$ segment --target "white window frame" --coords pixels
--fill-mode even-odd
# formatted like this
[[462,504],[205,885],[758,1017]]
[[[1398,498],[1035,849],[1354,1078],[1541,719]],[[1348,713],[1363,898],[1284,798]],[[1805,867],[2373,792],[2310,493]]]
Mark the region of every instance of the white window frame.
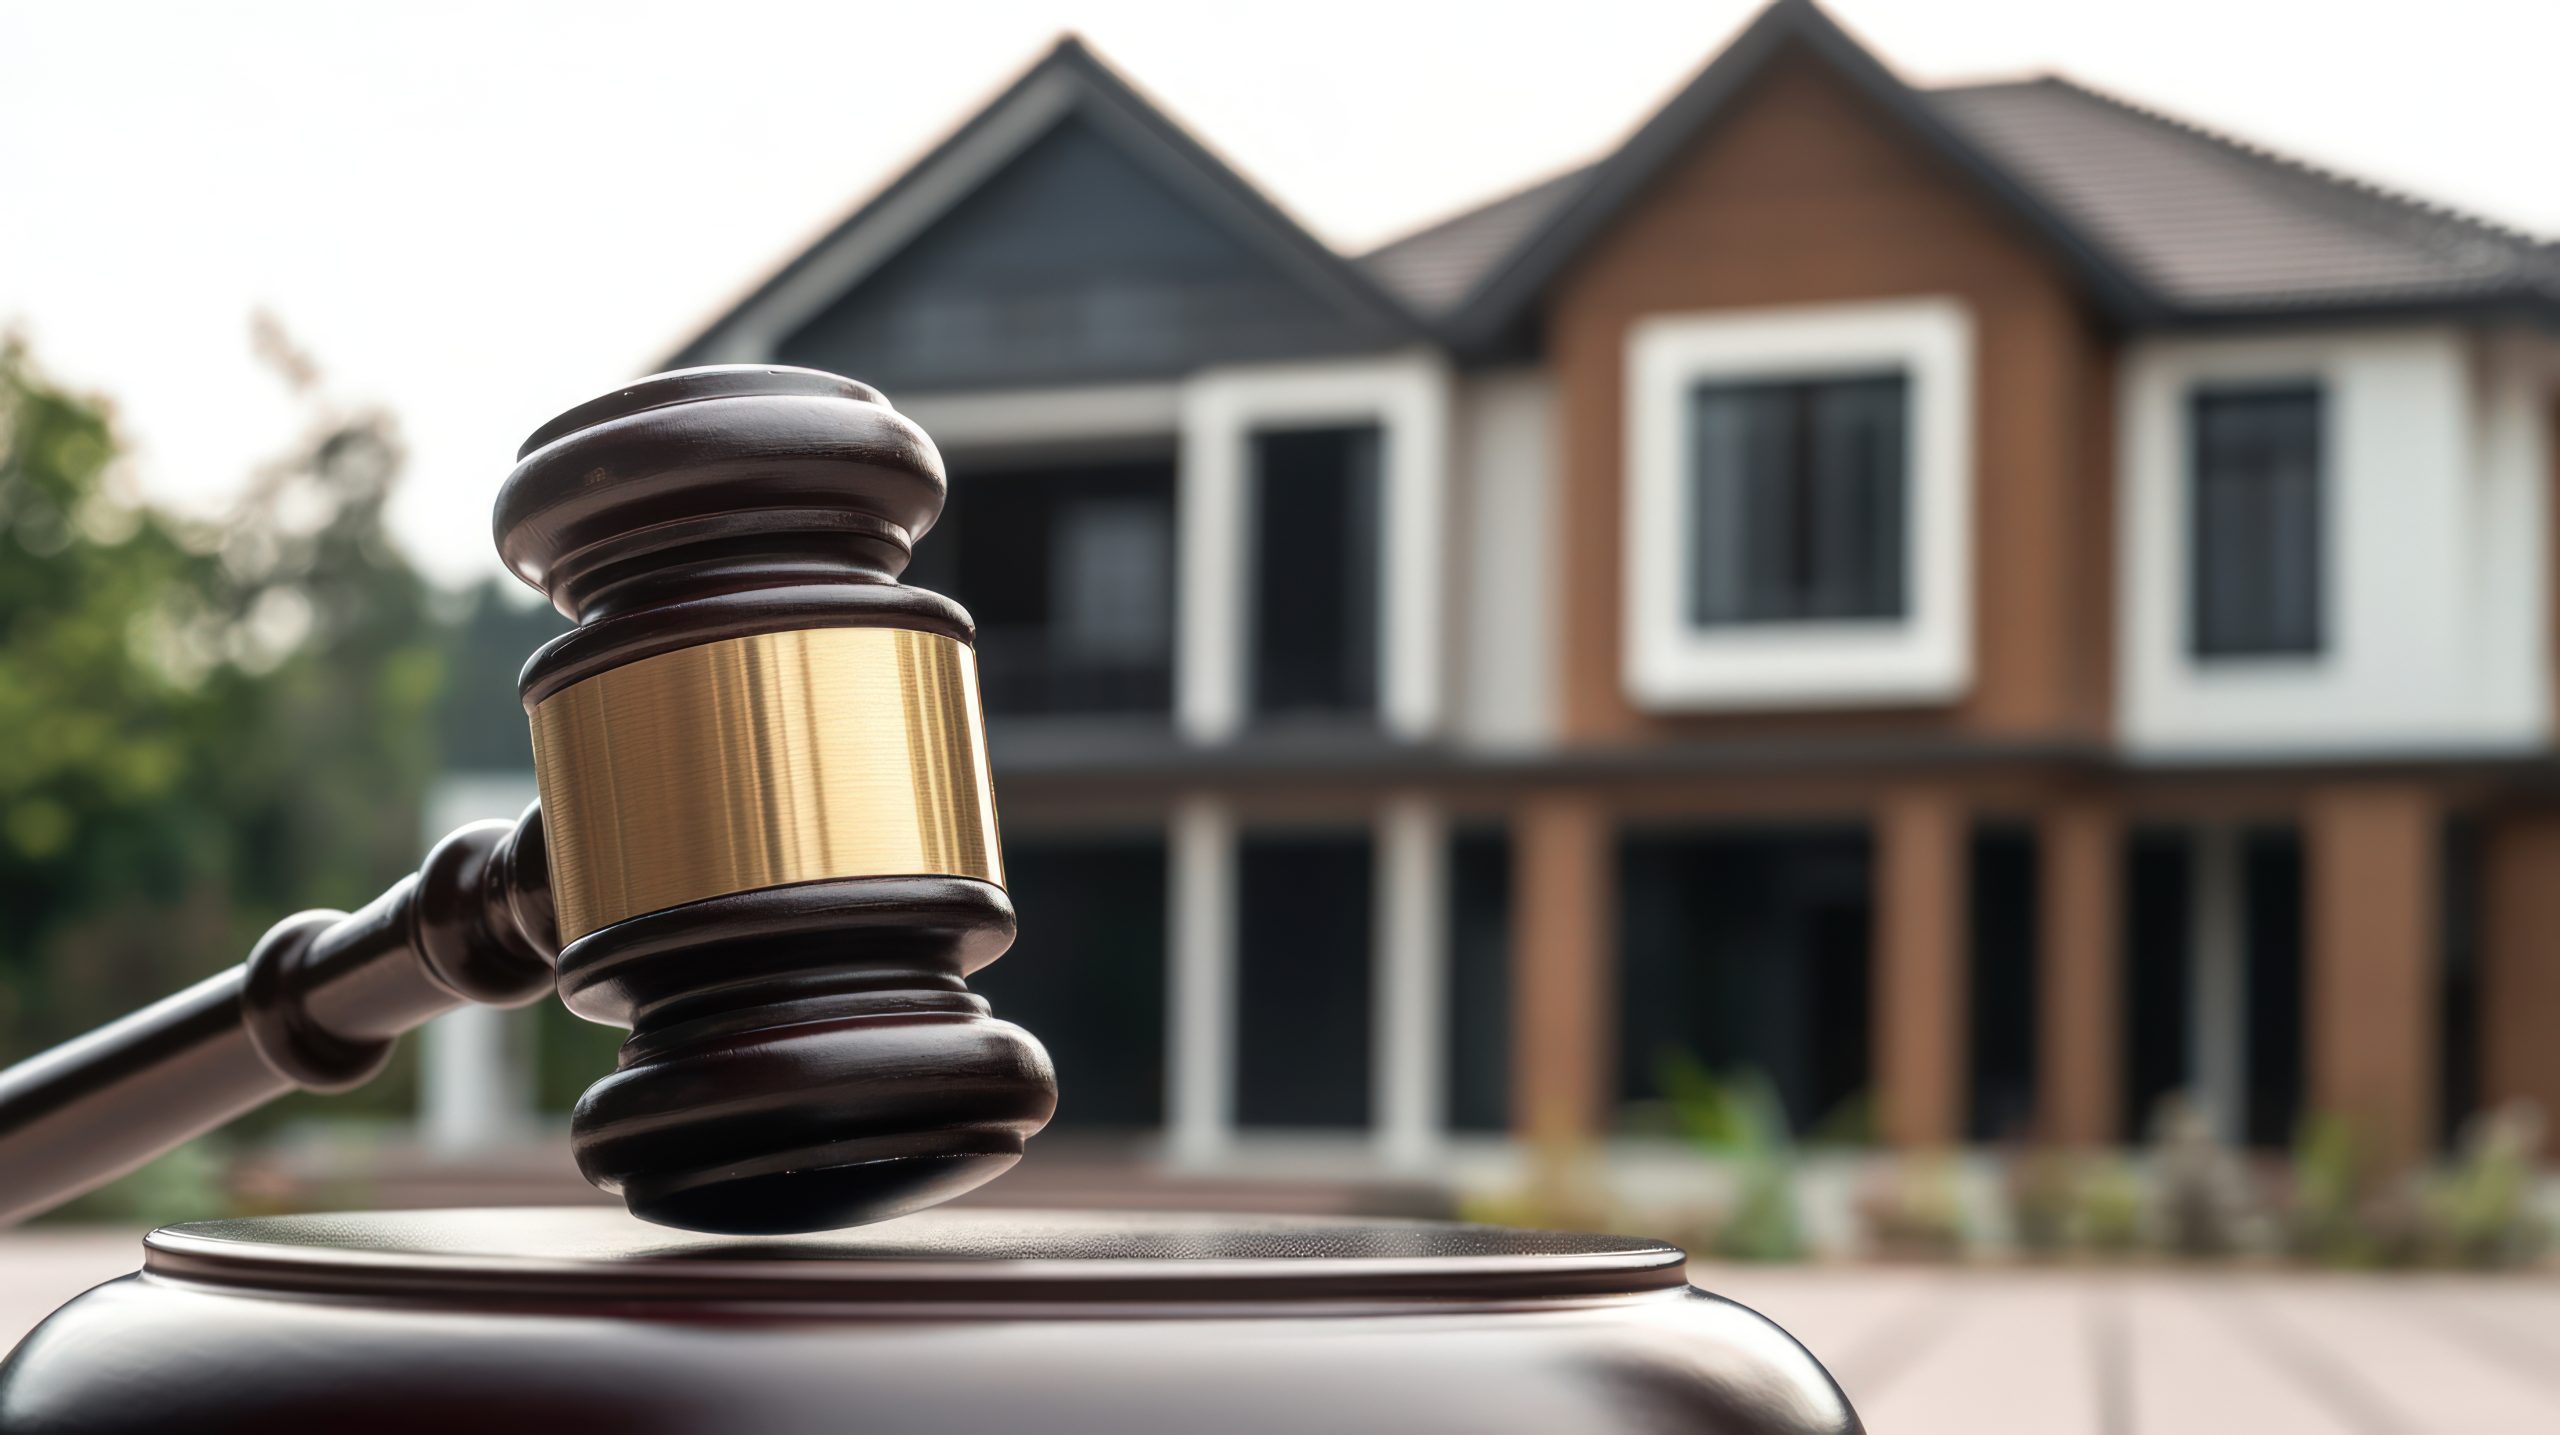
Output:
[[[1939,702],[1961,696],[1972,677],[1971,516],[1973,487],[1974,325],[1964,304],[1947,296],[1914,299],[1658,315],[1636,322],[1626,339],[1624,637],[1625,682],[1636,705],[1658,711]],[[1895,621],[1824,620],[1701,628],[1687,619],[1693,489],[1688,477],[1690,394],[1701,383],[1779,381],[1865,374],[1888,369],[1908,379],[1909,493],[1906,506],[1906,611]]]
[[1231,739],[1245,724],[1253,581],[1249,529],[1253,434],[1270,428],[1375,423],[1382,433],[1378,715],[1384,731],[1405,741],[1431,737],[1439,727],[1442,706],[1443,510],[1448,484],[1452,395],[1447,365],[1429,352],[1384,357],[1207,370],[1183,385],[1179,490],[1179,624],[1176,710],[1181,732],[1196,743]]

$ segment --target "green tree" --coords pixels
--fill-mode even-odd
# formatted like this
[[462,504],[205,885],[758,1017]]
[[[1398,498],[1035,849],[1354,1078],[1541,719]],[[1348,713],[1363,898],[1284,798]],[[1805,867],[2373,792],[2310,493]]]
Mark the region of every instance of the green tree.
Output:
[[[382,410],[337,403],[275,324],[260,321],[256,348],[307,408],[310,426],[290,451],[254,474],[236,510],[216,521],[189,521],[139,501],[127,490],[110,405],[49,380],[19,341],[0,344],[0,734],[0,1058],[13,1060],[237,960],[264,925],[301,906],[353,906],[416,861],[419,794],[436,761],[431,726],[446,656],[427,587],[390,542],[383,515],[403,463],[395,426]],[[395,1081],[369,1089],[377,1109],[407,1098]]]

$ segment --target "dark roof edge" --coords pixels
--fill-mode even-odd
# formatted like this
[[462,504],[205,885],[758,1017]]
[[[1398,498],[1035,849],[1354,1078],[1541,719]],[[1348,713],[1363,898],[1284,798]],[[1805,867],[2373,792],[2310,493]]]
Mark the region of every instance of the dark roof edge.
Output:
[[1940,772],[2041,771],[2128,782],[2199,779],[2249,781],[2317,778],[2342,774],[2470,774],[2525,778],[2560,787],[2560,754],[2550,749],[2391,749],[2278,757],[2241,751],[2147,754],[2093,739],[1963,737],[1943,734],[1696,739],[1645,745],[1590,745],[1521,752],[1467,749],[1440,743],[1406,744],[1372,734],[1277,734],[1210,747],[1188,745],[1163,728],[1092,732],[1056,745],[999,724],[990,728],[991,748],[1001,781],[1066,788],[1085,783],[1237,784],[1393,780],[1641,782],[1704,776],[1740,781],[1796,781],[1920,769]]
[[1066,73],[1086,97],[1107,104],[1119,117],[1135,123],[1306,269],[1327,279],[1389,329],[1423,339],[1428,332],[1410,310],[1340,251],[1315,236],[1302,223],[1177,122],[1102,59],[1079,36],[1066,33],[1000,91],[826,231],[676,348],[662,366],[678,368],[705,362],[742,315],[771,299],[821,257],[850,237],[968,143],[1053,73]]
[[2393,211],[2399,216],[2449,226],[2527,250],[2558,243],[2481,214],[2245,139],[2230,131],[2180,116],[2062,73],[2046,72],[2026,80],[1940,87],[1946,91],[2039,85],[2066,90],[2156,127],[2233,152],[2256,163],[2337,194]]

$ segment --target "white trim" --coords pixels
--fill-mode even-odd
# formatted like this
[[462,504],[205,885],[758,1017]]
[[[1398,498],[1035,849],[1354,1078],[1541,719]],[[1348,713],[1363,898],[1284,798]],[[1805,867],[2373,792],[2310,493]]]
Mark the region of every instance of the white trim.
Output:
[[1174,439],[1180,428],[1180,386],[1168,382],[889,396],[899,411],[927,432],[941,451],[1128,439]]
[[2193,894],[2190,901],[2189,1083],[2196,1106],[2218,1140],[2236,1144],[2245,1136],[2248,1026],[2244,872],[2240,832],[2226,825],[2206,825],[2195,831],[2190,852]]
[[[1654,710],[1943,702],[1960,696],[1970,682],[1972,662],[1971,545],[1974,388],[1973,323],[1959,300],[1930,298],[1651,316],[1632,326],[1626,342],[1625,681],[1633,702]],[[1895,368],[1909,380],[1908,612],[1899,622],[1824,622],[1700,630],[1685,619],[1692,493],[1687,473],[1688,394],[1701,380],[1814,377]]]
[[1236,1047],[1235,976],[1237,953],[1235,818],[1226,803],[1214,797],[1193,794],[1177,801],[1169,824],[1167,1053],[1168,1159],[1174,1166],[1194,1168],[1219,1163],[1233,1143],[1233,1072]]
[[1457,671],[1451,679],[1448,720],[1453,738],[1476,749],[1535,750],[1554,745],[1559,688],[1555,639],[1559,556],[1555,539],[1559,459],[1556,442],[1554,378],[1541,368],[1468,375],[1457,391],[1458,456],[1452,468],[1450,532],[1454,535],[1448,591],[1462,596],[1449,615]]
[[1375,422],[1383,430],[1382,481],[1385,531],[1381,545],[1380,717],[1388,732],[1406,740],[1431,736],[1439,722],[1444,684],[1441,633],[1451,386],[1445,360],[1426,350],[1389,357],[1205,370],[1182,386],[1180,603],[1176,710],[1180,731],[1196,742],[1222,741],[1242,729],[1247,710],[1244,653],[1250,640],[1251,547],[1247,540],[1251,434],[1258,428],[1283,424]]
[[1419,795],[1396,795],[1379,810],[1374,837],[1373,975],[1376,1017],[1372,1030],[1376,1150],[1383,1165],[1392,1170],[1427,1173],[1436,1165],[1446,1124],[1445,1065],[1448,872],[1448,835],[1439,807]]
[[[2529,752],[2549,741],[2549,660],[2542,614],[2550,588],[2544,522],[2548,468],[2542,428],[2552,382],[2530,345],[2485,344],[2452,325],[2413,326],[2134,340],[2121,363],[2118,556],[2118,732],[2136,759],[2215,757],[2283,760],[2381,753]],[[2316,381],[2322,396],[2323,646],[2317,654],[2263,659],[2198,659],[2189,651],[2190,397],[2202,384]]]

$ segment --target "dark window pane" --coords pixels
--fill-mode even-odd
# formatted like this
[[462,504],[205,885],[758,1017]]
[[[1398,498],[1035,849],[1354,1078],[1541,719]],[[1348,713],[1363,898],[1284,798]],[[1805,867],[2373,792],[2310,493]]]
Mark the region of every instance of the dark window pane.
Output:
[[2038,899],[2038,845],[2032,828],[2001,823],[1977,828],[1973,835],[1968,867],[1970,948],[1969,977],[1969,1134],[1977,1141],[2013,1141],[2031,1135],[2035,1099]]
[[1797,621],[1891,619],[1906,612],[1907,472],[1907,381],[1901,374],[1825,380],[1700,386],[1691,395],[1690,618],[1698,626]]
[[1162,1124],[1164,1101],[1166,850],[1161,838],[1013,840],[1006,843],[1007,886],[1020,918],[1020,937],[1004,957],[970,978],[971,986],[993,1004],[996,1015],[1032,1031],[1048,1049],[1057,1069],[1061,1100],[1054,1124],[1071,1128],[1146,1128]]
[[2314,654],[2323,646],[2321,394],[2311,386],[2206,390],[2192,399],[2190,645],[2201,657],[2245,657]]
[[2242,846],[2246,980],[2246,1065],[2245,1140],[2251,1146],[2281,1149],[2291,1145],[2301,1114],[2305,1087],[2304,992],[2303,849],[2298,829],[2274,828],[2246,832]]
[[1460,832],[1451,843],[1450,868],[1448,1099],[1450,1125],[1460,1131],[1502,1131],[1510,1125],[1511,969],[1510,870],[1512,855],[1508,832]]
[[1254,492],[1252,706],[1258,716],[1373,712],[1377,690],[1381,431],[1366,427],[1257,432],[1252,438]]
[[956,466],[944,517],[917,549],[906,580],[951,596],[970,610],[978,625],[977,652],[983,703],[990,715],[1169,712],[1172,686],[1174,469],[1169,459],[1020,468]]
[[1364,1127],[1370,1119],[1372,858],[1368,836],[1248,836],[1238,844],[1238,935],[1236,1121],[1244,1127]]
[[1820,1121],[1868,1087],[1872,842],[1862,830],[1766,832],[1652,833],[1630,836],[1621,847],[1620,1093],[1630,1101],[1656,1098],[1659,1064],[1667,1053],[1685,1052],[1721,1076],[1754,1069],[1770,1078],[1798,1130]]
[[2120,1131],[2139,1140],[2150,1130],[2153,1111],[2163,1097],[2186,1089],[2189,1079],[2192,894],[2191,834],[2185,830],[2144,828],[2132,834],[2126,849],[2125,958],[2122,975],[2125,1076]]

